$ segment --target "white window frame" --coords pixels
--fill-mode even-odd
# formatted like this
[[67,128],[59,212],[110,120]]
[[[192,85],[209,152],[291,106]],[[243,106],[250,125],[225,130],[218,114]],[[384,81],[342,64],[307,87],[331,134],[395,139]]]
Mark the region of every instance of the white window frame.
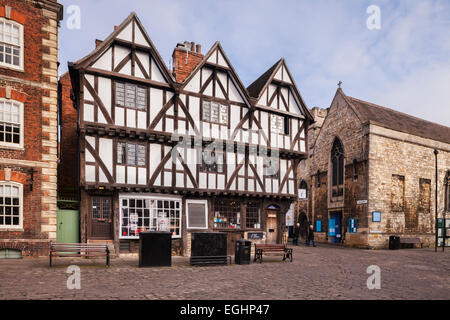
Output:
[[139,239],[139,236],[123,236],[122,233],[123,222],[122,217],[122,200],[127,198],[129,202],[130,199],[141,200],[146,200],[175,201],[179,201],[180,205],[179,207],[180,215],[179,219],[180,223],[180,235],[172,235],[172,239],[178,239],[182,237],[182,233],[183,229],[182,224],[183,217],[182,206],[182,197],[166,196],[163,197],[151,194],[135,194],[129,193],[131,194],[120,194],[119,197],[119,239],[132,240]]
[[[188,200],[187,198],[186,203],[186,221],[187,229],[206,230],[208,229],[208,201],[206,200]],[[205,206],[205,221],[206,223],[205,227],[193,227],[189,226],[189,214],[188,205],[192,203],[193,204],[204,204]]]
[[[13,104],[18,104],[19,106],[19,113],[20,135],[20,139],[19,143],[8,142],[0,141],[0,147],[6,148],[17,149],[23,149],[24,147],[24,105],[20,101],[9,99],[4,98],[0,98],[0,103],[5,103],[7,102]],[[14,124],[13,122],[10,122],[9,123]],[[7,121],[3,123],[8,123]]]
[[[11,63],[11,64],[4,62],[6,61],[0,62],[0,67],[4,67],[20,71],[24,71],[24,29],[23,25],[20,24],[12,20],[11,20],[4,18],[0,18],[0,23],[6,24],[4,23],[6,23],[10,24],[19,28],[19,45],[20,49],[19,66],[17,66]],[[4,44],[12,46],[17,46],[17,45],[10,42],[6,42],[3,40],[4,41],[0,41],[1,44]]]
[[[14,226],[10,225],[0,224],[0,231],[12,230],[16,231],[19,230],[23,230],[23,185],[19,183],[10,181],[0,181],[0,186],[11,186],[18,187],[19,205],[19,225]],[[0,194],[1,197],[4,194]],[[4,203],[3,206],[5,206]]]

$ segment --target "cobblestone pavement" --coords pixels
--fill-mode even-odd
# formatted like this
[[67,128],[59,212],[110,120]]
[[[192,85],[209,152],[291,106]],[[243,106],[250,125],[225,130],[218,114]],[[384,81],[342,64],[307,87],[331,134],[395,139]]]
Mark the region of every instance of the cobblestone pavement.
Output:
[[[286,299],[290,300],[321,299],[450,299],[450,248],[444,253],[439,251],[435,254],[434,249],[406,249],[394,251],[384,250],[375,251],[320,245],[316,248],[303,246],[294,247],[294,262],[282,262],[280,256],[265,256],[263,264],[253,263],[245,265],[190,267],[186,257],[174,257],[172,267],[158,268],[138,268],[138,256],[131,256],[112,259],[112,266],[105,269],[104,260],[95,260],[63,258],[56,259],[56,267],[48,268],[48,259],[0,260],[0,299],[182,299],[195,300],[200,299],[249,300]],[[81,267],[81,290],[69,290],[66,285],[69,275],[65,272],[72,263]],[[366,272],[369,265],[378,265],[381,269],[381,289],[368,290],[366,283],[369,276]]]

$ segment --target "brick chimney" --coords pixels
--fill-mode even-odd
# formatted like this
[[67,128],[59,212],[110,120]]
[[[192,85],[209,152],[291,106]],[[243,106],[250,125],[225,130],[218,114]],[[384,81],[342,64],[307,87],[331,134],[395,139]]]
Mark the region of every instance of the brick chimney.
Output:
[[184,43],[178,43],[176,47],[173,52],[172,59],[173,57],[173,74],[177,82],[182,83],[200,62],[203,58],[203,54],[201,52],[201,46],[192,42],[185,41]]

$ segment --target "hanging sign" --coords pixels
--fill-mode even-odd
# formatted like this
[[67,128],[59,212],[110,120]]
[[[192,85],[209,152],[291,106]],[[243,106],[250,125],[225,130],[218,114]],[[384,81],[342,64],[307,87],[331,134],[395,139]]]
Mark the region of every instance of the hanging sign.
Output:
[[298,198],[301,199],[306,199],[307,191],[306,189],[298,189]]

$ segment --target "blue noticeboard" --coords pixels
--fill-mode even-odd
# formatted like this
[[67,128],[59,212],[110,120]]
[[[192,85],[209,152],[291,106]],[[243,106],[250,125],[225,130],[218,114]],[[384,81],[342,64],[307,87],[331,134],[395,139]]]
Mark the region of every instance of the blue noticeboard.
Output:
[[381,212],[377,211],[373,211],[372,214],[372,221],[375,222],[381,222]]
[[316,232],[321,232],[321,220],[317,220],[316,223]]
[[355,218],[350,218],[349,221],[348,229],[349,233],[356,233],[357,231],[357,219]]
[[329,236],[335,236],[336,234],[336,220],[334,219],[329,219]]

